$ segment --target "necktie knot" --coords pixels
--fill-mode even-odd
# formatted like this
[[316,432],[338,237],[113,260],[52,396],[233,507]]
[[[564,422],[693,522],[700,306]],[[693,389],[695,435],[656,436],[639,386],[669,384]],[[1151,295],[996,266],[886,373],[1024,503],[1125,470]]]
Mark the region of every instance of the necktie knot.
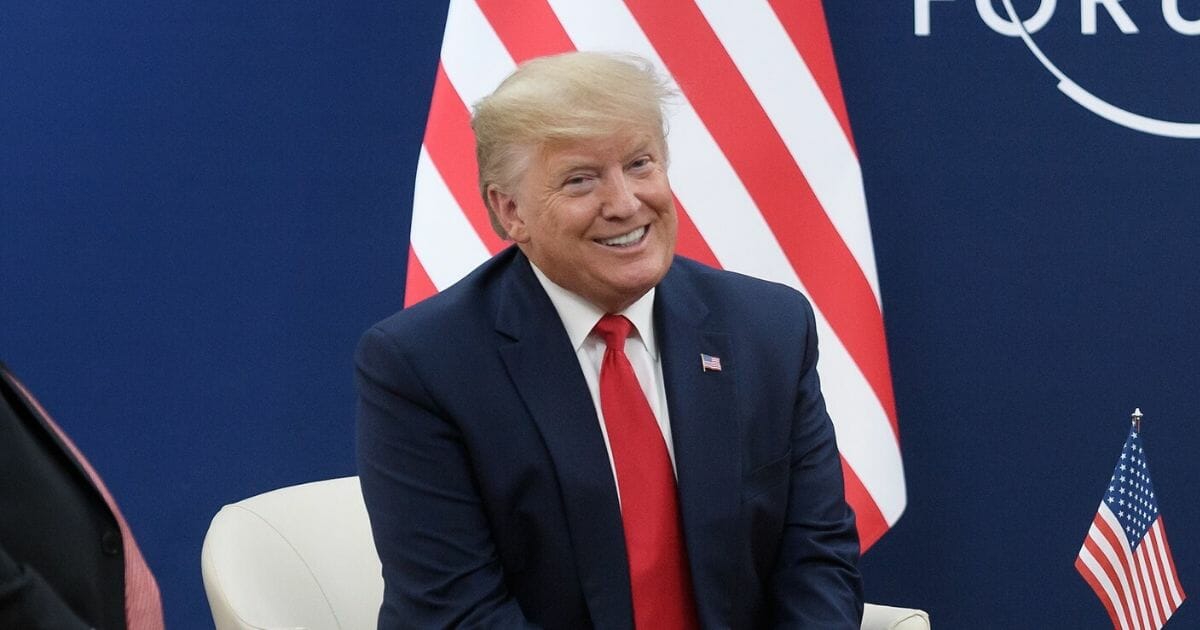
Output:
[[625,342],[633,327],[632,323],[625,317],[621,315],[605,314],[595,326],[593,330],[603,338],[608,349],[623,352]]

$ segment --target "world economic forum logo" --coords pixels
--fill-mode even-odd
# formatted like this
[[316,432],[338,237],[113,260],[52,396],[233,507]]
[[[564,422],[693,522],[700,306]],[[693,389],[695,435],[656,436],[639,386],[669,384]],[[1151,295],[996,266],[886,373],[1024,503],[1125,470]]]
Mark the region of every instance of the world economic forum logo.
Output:
[[[1057,81],[1057,88],[1070,99],[1087,110],[1111,122],[1139,132],[1174,138],[1200,139],[1200,122],[1181,122],[1158,119],[1133,112],[1103,100],[1076,83],[1054,64],[1033,39],[1032,35],[1046,25],[1055,12],[1057,0],[1042,0],[1033,16],[1025,20],[1020,20],[1011,0],[1000,0],[1007,16],[1000,15],[994,8],[991,0],[975,0],[976,9],[980,17],[993,31],[1011,37],[1019,37],[1028,49]],[[1121,0],[1080,0],[1081,33],[1095,35],[1098,10],[1104,10],[1123,33],[1137,33],[1136,25],[1120,4]],[[1162,16],[1170,28],[1183,35],[1200,35],[1200,19],[1186,19],[1180,13],[1178,0],[1162,0]],[[918,36],[930,36],[930,7],[935,2],[951,2],[955,0],[914,0],[914,34]]]

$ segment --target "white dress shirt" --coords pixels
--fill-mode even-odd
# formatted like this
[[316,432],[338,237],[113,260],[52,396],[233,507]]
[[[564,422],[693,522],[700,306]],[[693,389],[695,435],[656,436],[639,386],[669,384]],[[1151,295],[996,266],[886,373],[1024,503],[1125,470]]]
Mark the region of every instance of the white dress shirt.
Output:
[[[592,333],[592,329],[606,313],[580,296],[554,283],[535,265],[531,262],[535,275],[550,298],[564,326],[574,349],[593,401],[616,484],[616,475],[611,446],[601,407],[599,388],[600,371],[606,348],[603,338]],[[653,322],[653,308],[655,289],[652,289],[619,314],[630,320],[633,327],[624,349],[662,434],[673,469],[675,464],[661,360],[656,343]]]

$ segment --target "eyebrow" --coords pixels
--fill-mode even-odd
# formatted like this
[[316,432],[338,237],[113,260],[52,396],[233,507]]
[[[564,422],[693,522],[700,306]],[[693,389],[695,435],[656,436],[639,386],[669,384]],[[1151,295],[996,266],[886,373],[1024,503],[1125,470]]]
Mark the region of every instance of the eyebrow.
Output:
[[640,154],[650,152],[652,147],[655,145],[655,138],[648,136],[641,136],[632,144],[634,148],[626,153],[623,161],[626,161]]
[[[563,177],[576,170],[593,168],[597,167],[594,158],[590,158],[568,154],[562,158],[565,162],[562,166],[551,171],[551,177],[556,179]],[[627,162],[637,156],[651,152],[655,140],[650,137],[638,138],[637,143],[630,143],[635,147],[623,153],[620,159],[622,163]]]

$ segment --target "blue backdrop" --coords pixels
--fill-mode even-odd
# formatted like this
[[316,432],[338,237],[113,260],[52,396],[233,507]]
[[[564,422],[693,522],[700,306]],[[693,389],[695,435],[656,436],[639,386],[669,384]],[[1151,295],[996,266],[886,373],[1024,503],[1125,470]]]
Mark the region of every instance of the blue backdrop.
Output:
[[[445,15],[444,3],[227,2],[4,3],[0,19],[0,356],[28,383],[89,456],[117,495],[161,584],[170,628],[211,628],[199,573],[199,549],[210,518],[225,503],[281,486],[353,473],[353,349],[361,329],[401,306],[411,186]],[[970,0],[826,2],[827,17],[863,170],[874,235],[910,494],[906,516],[863,560],[870,600],[928,608],[939,627],[1104,627],[1108,618],[1072,564],[1120,450],[1134,405],[1143,408],[1150,464],[1185,590],[1200,588],[1200,515],[1195,410],[1200,408],[1200,337],[1193,332],[1200,286],[1200,140],[1164,138],[1121,127],[1080,107],[1055,88],[1055,79],[1020,41],[990,27]],[[1041,1],[1054,9],[1032,37],[1063,73],[1106,101],[1148,117],[1200,123],[1198,39],[1173,29],[1157,3],[1124,3],[1137,32],[1125,34],[1101,5],[1095,34],[1085,34],[1083,3]],[[1200,616],[1188,602],[1169,627],[1200,626]],[[1200,19],[1200,5],[1183,1],[1183,19]],[[1033,16],[1039,1],[1015,2],[1022,16]],[[928,4],[926,29],[914,18]]]

